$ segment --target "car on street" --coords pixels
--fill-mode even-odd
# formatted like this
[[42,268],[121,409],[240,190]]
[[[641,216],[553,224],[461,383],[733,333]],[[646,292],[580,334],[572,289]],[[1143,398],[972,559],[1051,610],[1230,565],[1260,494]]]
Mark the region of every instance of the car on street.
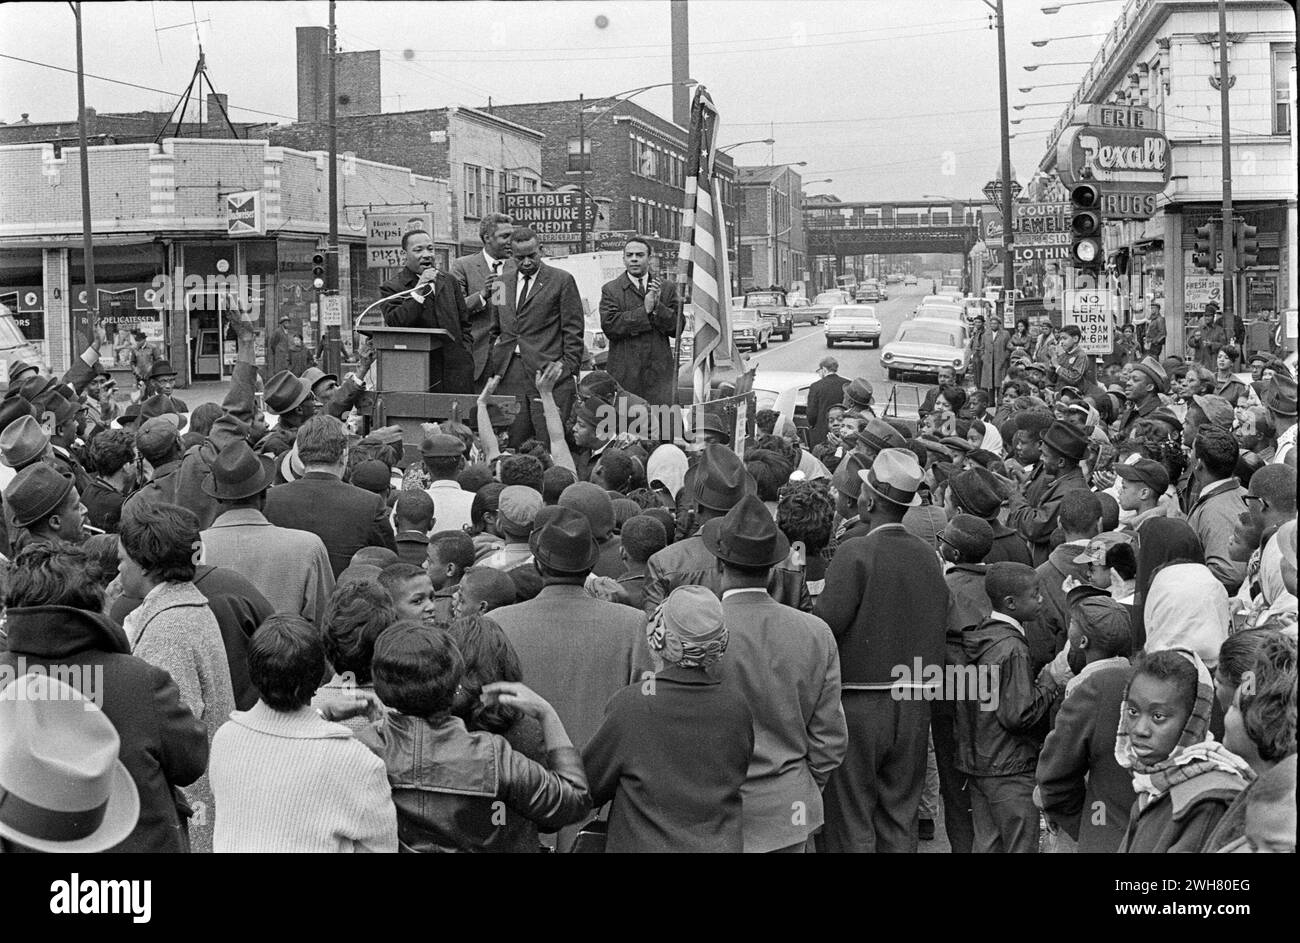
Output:
[[769,323],[772,335],[778,335],[784,340],[789,340],[793,332],[793,311],[789,306],[788,299],[785,291],[748,291],[744,298],[744,310],[754,309]]
[[873,307],[864,305],[839,305],[831,308],[825,331],[827,348],[833,348],[837,343],[850,342],[864,342],[879,348],[882,328]]
[[850,295],[844,290],[836,289],[822,292],[814,297],[809,307],[795,309],[795,320],[797,324],[806,321],[816,326],[828,318],[833,306],[852,304]]
[[904,277],[903,281],[905,286],[913,286],[917,285],[918,281],[916,276],[912,274],[909,274]]
[[886,279],[886,283],[890,284],[902,282],[903,278],[902,274],[897,272],[892,272],[887,274]]
[[753,350],[761,348],[766,349],[769,345],[773,331],[772,324],[755,308],[741,308],[732,312],[732,334],[735,347]]
[[969,366],[968,340],[966,327],[957,320],[911,319],[902,323],[895,338],[884,346],[881,355],[881,364],[890,380],[897,380],[907,373],[937,374],[941,367],[952,367],[959,380],[963,378]]
[[880,286],[874,281],[868,281],[859,286],[855,294],[855,301],[860,304],[865,303],[875,303],[883,300]]
[[793,421],[802,438],[806,443],[808,425],[806,411],[809,387],[819,379],[818,374],[793,371],[764,371],[761,366],[755,374],[753,390],[755,395],[755,410],[774,409],[779,415],[775,427],[779,432],[783,419],[789,418]]
[[965,309],[960,305],[930,301],[924,303],[916,308],[913,314],[913,319],[926,319],[951,320],[961,324],[966,324],[965,316]]

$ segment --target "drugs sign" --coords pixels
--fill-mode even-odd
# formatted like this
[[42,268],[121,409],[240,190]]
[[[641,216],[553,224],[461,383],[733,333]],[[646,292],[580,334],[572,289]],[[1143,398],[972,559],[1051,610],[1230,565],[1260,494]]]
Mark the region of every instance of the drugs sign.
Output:
[[1088,355],[1105,355],[1113,352],[1113,336],[1114,320],[1112,316],[1112,296],[1110,290],[1100,289],[1065,290],[1062,317],[1062,325],[1075,324],[1082,333],[1080,349]]

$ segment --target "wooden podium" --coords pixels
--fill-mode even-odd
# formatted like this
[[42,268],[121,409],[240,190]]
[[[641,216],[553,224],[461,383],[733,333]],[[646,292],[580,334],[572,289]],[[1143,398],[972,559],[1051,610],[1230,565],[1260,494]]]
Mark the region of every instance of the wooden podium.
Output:
[[[448,419],[457,411],[462,422],[474,426],[478,396],[472,392],[450,393],[441,391],[443,380],[441,349],[452,337],[445,329],[376,326],[360,328],[357,332],[368,337],[376,352],[374,389],[362,401],[369,401],[373,427],[396,425],[402,429],[405,461],[419,461],[419,447],[424,435],[421,423]],[[514,396],[491,396],[488,402],[493,426],[499,428],[510,425],[520,405]]]

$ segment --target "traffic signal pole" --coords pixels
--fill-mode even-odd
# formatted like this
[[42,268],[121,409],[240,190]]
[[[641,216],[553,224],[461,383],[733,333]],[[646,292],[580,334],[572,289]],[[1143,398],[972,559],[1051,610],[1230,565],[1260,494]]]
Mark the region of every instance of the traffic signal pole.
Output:
[[[335,1],[330,0],[329,7],[328,119],[329,127],[328,137],[329,155],[328,179],[329,225],[326,259],[326,283],[325,294],[339,295],[339,248],[338,225],[337,153],[336,90],[336,50]],[[323,315],[325,306],[322,298],[319,308],[322,332],[327,332],[324,348],[325,372],[341,376],[340,327],[334,323],[325,329]]]
[[1237,317],[1235,283],[1236,273],[1234,243],[1235,226],[1233,218],[1232,189],[1231,140],[1229,114],[1229,86],[1226,18],[1226,0],[1218,0],[1219,83],[1221,105],[1222,171],[1222,207],[1221,246],[1223,262],[1223,304],[1224,326],[1229,343],[1235,343]]

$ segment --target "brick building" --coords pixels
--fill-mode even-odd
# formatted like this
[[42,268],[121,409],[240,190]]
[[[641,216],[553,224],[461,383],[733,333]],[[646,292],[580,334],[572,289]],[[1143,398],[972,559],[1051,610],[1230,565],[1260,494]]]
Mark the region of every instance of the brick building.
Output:
[[[98,311],[115,338],[120,357],[130,327],[143,329],[179,370],[182,384],[193,375],[217,378],[226,374],[233,359],[233,335],[224,324],[231,290],[248,300],[259,317],[262,334],[283,315],[311,347],[320,330],[312,260],[328,234],[328,155],[272,146],[265,140],[166,139],[162,142],[92,147],[88,149]],[[0,146],[0,303],[11,309],[28,339],[42,348],[52,369],[61,372],[84,347],[88,337],[86,289],[83,280],[79,150],[46,143]],[[343,329],[349,331],[352,313],[378,297],[378,284],[390,270],[367,267],[365,211],[370,204],[432,214],[433,235],[447,251],[451,246],[451,198],[447,181],[363,159],[341,160],[338,182]],[[249,209],[249,223],[232,218],[231,206]]]
[[[86,110],[88,144],[92,146],[151,142],[166,130],[166,137],[175,137],[175,122],[168,124],[169,114],[159,112],[101,113],[88,106]],[[76,118],[50,122],[31,122],[24,113],[20,120],[7,124],[0,122],[0,146],[39,143],[54,144],[56,151],[64,147],[79,147],[79,128]],[[182,129],[184,133],[210,139],[227,139],[233,137],[217,106],[218,98],[224,108],[226,96],[209,93],[204,104],[202,121],[186,122]],[[234,127],[240,138],[263,136],[268,124],[234,121]]]
[[[297,70],[297,117],[299,121],[319,122],[328,120],[329,31],[324,27],[309,26],[296,28]],[[375,114],[381,111],[381,55],[379,50],[337,53],[335,74],[336,116]]]
[[[506,190],[530,192],[541,189],[542,134],[499,115],[454,106],[446,108],[392,113],[339,116],[337,136],[339,153],[409,168],[415,173],[448,180],[451,188],[451,246],[439,248],[439,266],[445,269],[453,256],[479,251],[478,223],[484,213],[500,210]],[[272,144],[306,150],[319,150],[328,147],[328,125],[321,120],[272,128],[269,135]]]
[[[489,106],[486,111],[542,132],[541,175],[550,186],[585,186],[595,201],[609,201],[609,229],[637,233],[650,238],[653,254],[658,258],[660,271],[675,271],[684,213],[688,131],[632,101],[587,102],[578,99]],[[728,155],[718,155],[717,162],[724,216],[729,233],[734,233],[735,203],[734,198],[735,164]],[[578,132],[579,107],[584,107],[582,138]],[[729,249],[734,246],[734,236],[728,239]],[[569,247],[578,252],[576,240]]]
[[738,184],[740,219],[739,242],[739,277],[742,290],[775,285],[788,289],[796,282],[808,280],[802,208],[803,197],[801,176],[789,165],[740,167]]

